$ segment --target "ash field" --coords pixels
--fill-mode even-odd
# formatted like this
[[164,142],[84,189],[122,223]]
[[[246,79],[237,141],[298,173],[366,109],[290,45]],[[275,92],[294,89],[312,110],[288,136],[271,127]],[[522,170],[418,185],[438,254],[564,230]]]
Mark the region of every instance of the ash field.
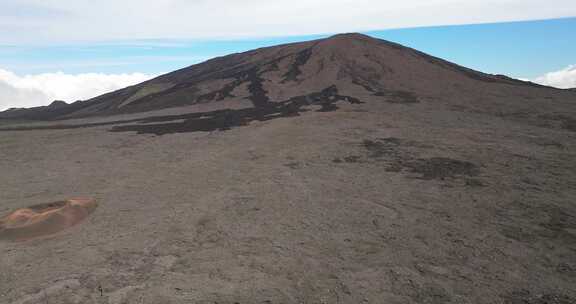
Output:
[[[358,34],[342,34],[325,39],[265,48],[213,59],[94,99],[68,104],[58,102],[46,107],[8,110],[0,115],[0,303],[17,304],[46,303],[327,303],[453,303],[560,304],[576,303],[576,92],[546,87],[497,75],[484,74],[393,43]],[[88,212],[75,202],[90,202]]]

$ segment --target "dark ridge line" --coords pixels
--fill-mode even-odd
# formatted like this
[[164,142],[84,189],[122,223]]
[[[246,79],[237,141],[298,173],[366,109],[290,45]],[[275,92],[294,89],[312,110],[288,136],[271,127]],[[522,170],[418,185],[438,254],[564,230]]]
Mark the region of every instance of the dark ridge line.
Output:
[[[425,53],[418,50],[403,46],[415,55],[425,60],[430,63],[435,64],[452,71],[459,72],[472,79],[490,83],[499,83],[513,85],[522,85],[540,88],[552,88],[550,87],[527,81],[518,80],[504,75],[495,75],[486,73],[462,66],[440,58]],[[395,43],[382,40],[383,41],[390,45]]]

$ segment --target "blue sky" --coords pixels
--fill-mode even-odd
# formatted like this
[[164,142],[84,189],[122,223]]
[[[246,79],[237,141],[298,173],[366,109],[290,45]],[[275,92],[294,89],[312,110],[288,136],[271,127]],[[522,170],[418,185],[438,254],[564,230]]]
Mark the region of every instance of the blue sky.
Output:
[[373,36],[394,41],[471,68],[491,73],[506,74],[515,77],[521,77],[532,78],[548,72],[558,70],[576,62],[576,37],[576,18],[558,19],[520,22],[417,28],[372,32]]
[[[576,36],[576,17],[546,20],[467,25],[441,26],[363,32],[372,36],[397,42],[462,65],[486,72],[504,74],[515,77],[532,78],[576,63],[576,39],[570,38]],[[0,46],[0,67],[21,74],[30,74],[60,71],[67,73],[84,73],[88,72],[109,73],[129,73],[136,72],[154,74],[175,70],[217,56],[244,51],[259,47],[325,37],[330,34],[266,38],[249,38],[229,40],[217,40],[199,39],[193,40],[175,39],[80,43],[69,45],[22,45]]]

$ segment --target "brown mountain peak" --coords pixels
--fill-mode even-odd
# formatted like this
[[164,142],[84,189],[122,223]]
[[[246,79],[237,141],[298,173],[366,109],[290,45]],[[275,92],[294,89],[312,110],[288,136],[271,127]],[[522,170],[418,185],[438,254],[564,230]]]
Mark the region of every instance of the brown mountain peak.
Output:
[[325,39],[328,40],[378,40],[370,36],[364,34],[353,32],[351,33],[344,33],[336,34]]
[[318,40],[274,46],[216,58],[163,75],[154,79],[82,102],[73,103],[67,106],[20,110],[0,114],[0,117],[70,118],[75,117],[149,111],[172,107],[212,104],[214,108],[254,106],[258,107],[276,105],[295,99],[307,101],[328,94],[349,100],[378,99],[398,103],[412,103],[422,100],[412,96],[444,96],[446,92],[457,91],[467,95],[484,93],[487,85],[537,86],[516,80],[489,75],[463,67],[404,46],[358,33],[345,33]]

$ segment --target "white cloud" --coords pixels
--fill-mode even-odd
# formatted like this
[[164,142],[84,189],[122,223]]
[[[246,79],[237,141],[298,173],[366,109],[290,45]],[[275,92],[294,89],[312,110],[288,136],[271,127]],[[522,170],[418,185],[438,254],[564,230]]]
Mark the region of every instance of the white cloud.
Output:
[[289,1],[255,0],[111,0],[88,1],[68,0],[2,0],[13,5],[0,6],[2,12],[0,22],[0,43],[23,42],[43,43],[61,41],[162,38],[216,38],[276,36],[331,33],[422,26],[478,23],[567,17],[576,15],[576,0],[549,0],[544,3],[540,0],[326,0],[293,0]]
[[576,88],[576,65],[571,65],[567,67],[558,71],[550,72],[543,75],[532,80],[537,83],[549,86],[566,89],[567,88]]
[[55,100],[63,100],[67,102],[72,102],[80,99],[83,100],[147,80],[154,76],[140,73],[122,74],[103,74],[99,73],[67,74],[61,72],[19,76],[10,71],[0,69],[0,111],[13,107],[29,107],[47,105]]

